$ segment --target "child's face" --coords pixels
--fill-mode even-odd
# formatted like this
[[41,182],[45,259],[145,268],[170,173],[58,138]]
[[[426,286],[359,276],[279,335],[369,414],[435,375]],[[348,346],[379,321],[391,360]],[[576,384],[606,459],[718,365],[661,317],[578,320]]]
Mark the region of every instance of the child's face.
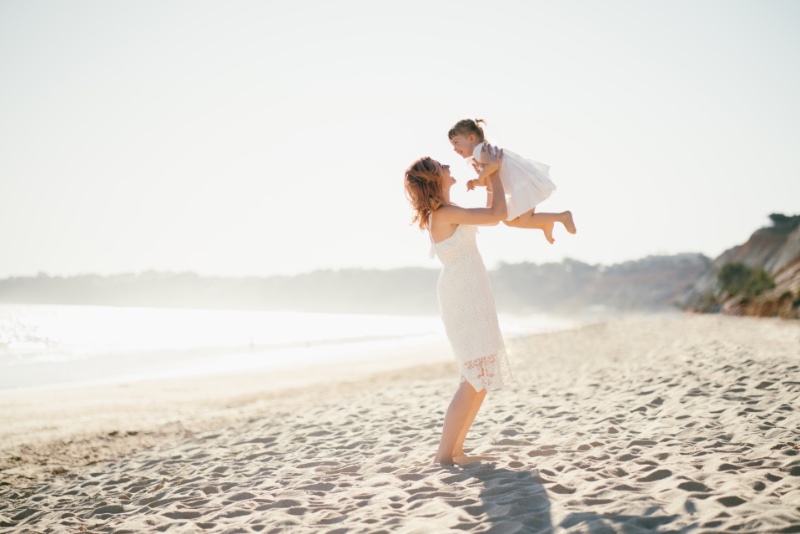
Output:
[[478,144],[475,134],[470,134],[466,135],[458,134],[449,139],[454,148],[455,152],[462,156],[464,158],[472,157],[474,148]]

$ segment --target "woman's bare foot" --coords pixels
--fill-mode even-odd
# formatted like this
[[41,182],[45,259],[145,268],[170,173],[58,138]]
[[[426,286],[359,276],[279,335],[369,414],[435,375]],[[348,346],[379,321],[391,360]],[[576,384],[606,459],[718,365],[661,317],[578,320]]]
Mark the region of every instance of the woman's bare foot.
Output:
[[433,462],[434,464],[445,465],[453,465],[454,463],[454,459],[452,456],[448,458],[443,456],[437,456],[439,455],[435,456]]
[[483,455],[476,455],[472,456],[462,455],[460,456],[454,456],[453,460],[456,465],[463,466],[483,461],[493,461],[497,459],[491,456]]
[[561,221],[564,226],[569,233],[574,234],[576,233],[576,228],[573,219],[573,217],[570,211],[566,211],[561,214]]
[[554,223],[550,222],[544,225],[541,229],[543,230],[544,234],[545,237],[550,244],[553,244],[555,240],[554,239],[552,234]]

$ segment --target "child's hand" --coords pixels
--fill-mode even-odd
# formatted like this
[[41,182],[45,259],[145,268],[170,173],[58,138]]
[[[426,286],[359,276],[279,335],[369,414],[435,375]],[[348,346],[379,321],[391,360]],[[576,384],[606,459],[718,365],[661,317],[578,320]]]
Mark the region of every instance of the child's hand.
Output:
[[474,179],[467,181],[467,190],[470,191],[474,190],[479,181],[480,180]]

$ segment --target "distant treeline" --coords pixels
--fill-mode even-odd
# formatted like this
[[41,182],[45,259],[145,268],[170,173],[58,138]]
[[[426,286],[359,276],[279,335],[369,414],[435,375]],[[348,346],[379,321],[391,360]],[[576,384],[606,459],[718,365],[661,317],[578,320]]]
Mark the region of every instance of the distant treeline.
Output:
[[[205,277],[192,273],[149,272],[106,276],[93,275],[54,277],[43,274],[33,277],[17,277],[0,280],[0,303],[23,303],[239,309],[400,314],[415,313],[433,313],[437,312],[436,287],[439,269],[404,268],[391,270],[365,270],[361,269],[325,270],[293,276],[227,278],[223,277]],[[588,264],[572,260],[540,265],[528,263],[502,265],[490,274],[499,310],[506,312],[576,312],[600,308],[625,311],[642,310],[654,311],[677,306],[700,274],[708,268],[709,260],[700,254],[682,254],[674,256],[653,256],[608,267]]]

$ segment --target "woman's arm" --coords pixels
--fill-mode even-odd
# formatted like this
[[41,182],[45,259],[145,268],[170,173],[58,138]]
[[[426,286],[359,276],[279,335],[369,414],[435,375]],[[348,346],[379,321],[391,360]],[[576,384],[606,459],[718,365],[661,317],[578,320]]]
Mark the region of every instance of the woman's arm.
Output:
[[[493,200],[493,188],[491,179],[487,182],[486,191],[487,196],[486,199],[486,207],[488,208],[492,206]],[[496,221],[492,223],[484,223],[483,226],[492,226],[497,225],[500,221]],[[499,176],[499,172],[494,173]]]
[[[494,172],[487,182],[487,206],[483,208],[463,208],[456,206],[443,206],[437,210],[437,217],[443,222],[451,224],[493,225],[507,217],[506,201],[502,183],[498,172]],[[486,157],[490,160],[486,165],[493,165],[495,170],[499,169],[503,157],[502,150],[491,147]]]
[[487,207],[483,208],[465,208],[451,205],[443,206],[437,210],[437,217],[443,222],[451,224],[486,225],[493,225],[505,219],[507,215],[505,196],[499,176],[496,172],[490,179],[490,186],[493,190],[493,194],[487,197]]

